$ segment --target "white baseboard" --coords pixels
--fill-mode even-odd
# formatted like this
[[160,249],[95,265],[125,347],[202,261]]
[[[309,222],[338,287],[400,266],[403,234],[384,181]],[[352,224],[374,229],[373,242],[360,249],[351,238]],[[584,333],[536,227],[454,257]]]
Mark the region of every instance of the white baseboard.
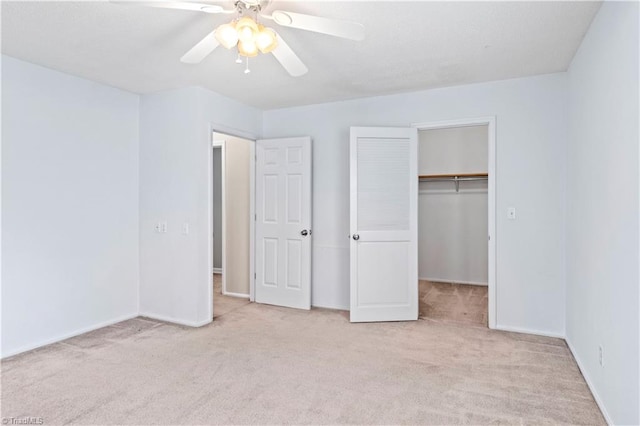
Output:
[[166,316],[149,313],[140,312],[139,316],[153,319],[166,322],[192,327],[201,327],[208,324],[212,322],[212,319],[202,321],[198,322],[184,320]]
[[488,282],[468,281],[455,280],[436,278],[419,278],[419,280],[424,281],[439,282],[455,284],[475,285],[480,286],[488,286]]
[[496,330],[528,334],[536,335],[555,338],[565,339],[564,333],[557,333],[532,329],[500,325],[496,325],[495,331]]
[[244,298],[249,299],[250,295],[248,294],[239,293],[229,292],[223,292],[223,295],[228,296],[240,298]]
[[566,343],[576,362],[582,375],[590,390],[598,406],[606,421],[609,425],[613,425],[614,423],[609,415],[603,402],[596,390],[580,359],[577,355],[575,350],[569,339],[565,338]]
[[102,328],[140,316],[136,313],[126,315],[110,320],[98,323],[91,326],[82,328],[69,333],[65,333],[56,337],[39,341],[37,343],[26,345],[17,349],[2,354],[2,359],[32,350],[68,339],[76,336]]
[[214,267],[213,269],[213,273],[216,274],[222,274],[223,272],[222,268],[218,268]]

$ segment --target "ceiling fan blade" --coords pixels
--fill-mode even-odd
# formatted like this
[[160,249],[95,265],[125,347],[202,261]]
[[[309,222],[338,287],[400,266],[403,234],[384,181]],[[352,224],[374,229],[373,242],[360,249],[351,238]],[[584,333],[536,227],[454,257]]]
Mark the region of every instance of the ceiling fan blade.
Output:
[[276,23],[283,26],[301,29],[353,40],[363,40],[365,36],[365,30],[363,25],[359,23],[348,21],[337,20],[286,11],[277,10],[273,12],[269,18],[273,19]]
[[304,64],[288,45],[284,41],[276,32],[278,44],[276,48],[271,52],[290,75],[296,77],[306,74],[308,72],[308,68]]
[[126,5],[136,5],[149,7],[173,9],[193,11],[215,14],[220,13],[234,13],[234,10],[225,10],[222,6],[200,3],[184,2],[176,1],[130,0],[110,0],[111,3]]
[[196,64],[201,62],[204,58],[210,54],[219,46],[219,42],[215,37],[215,30],[206,36],[186,53],[181,57],[180,61],[184,63],[192,64]]

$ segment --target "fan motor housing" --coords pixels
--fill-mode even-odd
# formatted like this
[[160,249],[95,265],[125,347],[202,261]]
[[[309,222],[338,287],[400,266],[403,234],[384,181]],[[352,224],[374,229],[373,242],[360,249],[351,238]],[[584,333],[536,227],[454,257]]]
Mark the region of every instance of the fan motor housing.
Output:
[[255,8],[259,10],[261,10],[267,7],[270,2],[270,0],[238,0],[236,4],[236,5],[240,4],[244,6],[245,9],[250,9]]

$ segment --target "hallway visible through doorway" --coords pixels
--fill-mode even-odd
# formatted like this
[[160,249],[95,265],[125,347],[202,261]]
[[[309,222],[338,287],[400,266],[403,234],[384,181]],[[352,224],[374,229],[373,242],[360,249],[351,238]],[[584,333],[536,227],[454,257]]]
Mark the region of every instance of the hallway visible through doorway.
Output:
[[224,315],[250,303],[251,303],[248,299],[224,295],[222,292],[222,274],[214,273],[213,276],[213,318],[216,319]]

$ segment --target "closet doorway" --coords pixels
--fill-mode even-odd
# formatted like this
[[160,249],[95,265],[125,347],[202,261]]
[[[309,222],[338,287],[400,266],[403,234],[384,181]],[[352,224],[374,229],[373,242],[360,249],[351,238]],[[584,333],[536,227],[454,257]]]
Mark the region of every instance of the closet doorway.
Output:
[[213,263],[213,311],[214,319],[248,303],[250,298],[251,252],[251,183],[252,179],[251,162],[254,141],[230,135],[213,132],[212,167],[212,232],[213,247],[212,251]]
[[444,122],[418,125],[418,172],[419,176],[418,215],[419,316],[423,318],[495,328],[495,243],[491,238],[495,233],[495,123],[493,117],[473,120]]

